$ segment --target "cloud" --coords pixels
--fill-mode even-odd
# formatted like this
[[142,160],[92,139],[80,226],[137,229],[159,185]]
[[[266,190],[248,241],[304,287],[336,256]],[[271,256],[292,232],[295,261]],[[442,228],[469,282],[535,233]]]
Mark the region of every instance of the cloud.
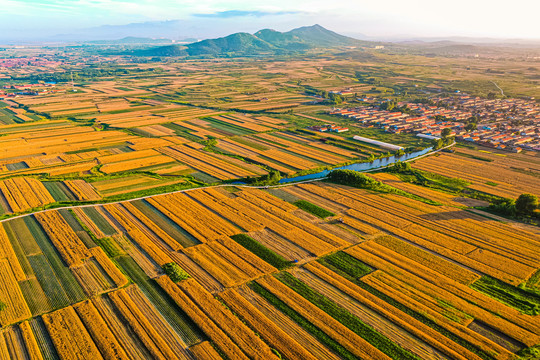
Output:
[[302,14],[298,11],[279,11],[275,12],[261,11],[255,11],[233,10],[227,10],[229,11],[224,11],[212,13],[202,14],[193,14],[192,16],[196,17],[209,18],[223,18],[246,17],[257,17],[274,16],[287,15]]

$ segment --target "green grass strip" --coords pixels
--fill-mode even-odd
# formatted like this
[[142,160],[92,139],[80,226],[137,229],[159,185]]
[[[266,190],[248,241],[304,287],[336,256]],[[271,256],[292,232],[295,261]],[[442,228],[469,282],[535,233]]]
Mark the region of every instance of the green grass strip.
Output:
[[483,293],[505,304],[518,310],[524,314],[531,315],[540,315],[540,296],[533,294],[514,286],[505,283],[501,281],[487,276],[483,276],[472,284],[470,286],[474,289]]
[[496,358],[489,353],[477,347],[454,333],[439,325],[434,321],[425,315],[414,310],[404,305],[369,285],[356,278],[351,276],[340,270],[336,271],[334,266],[329,266],[322,261],[318,260],[324,265],[356,284],[363,289],[378,297],[384,301],[428,326],[458,344],[485,360],[495,360]]
[[245,234],[239,234],[231,236],[231,238],[245,248],[259,257],[263,260],[280,270],[291,266],[292,265],[291,261],[286,260],[286,259],[260,243],[254,239]]
[[253,290],[264,298],[275,307],[280,310],[317,339],[323,344],[327,346],[334,351],[344,359],[351,360],[357,360],[357,357],[337,342],[290,307],[274,295],[257,283],[254,282],[249,285]]
[[320,263],[326,266],[331,265],[332,268],[340,270],[340,272],[344,273],[355,280],[360,278],[368,274],[374,270],[367,265],[348,254],[342,251],[340,251],[335,253],[318,260]]
[[399,346],[383,335],[378,332],[369,325],[365,324],[357,317],[328,298],[314,290],[302,281],[296,278],[287,271],[278,275],[277,278],[309,301],[371,344],[382,352],[394,359],[413,360],[419,359],[417,356]]
[[293,204],[299,208],[312,214],[318,217],[323,219],[331,216],[335,216],[335,214],[310,202],[303,200],[299,200],[293,203]]

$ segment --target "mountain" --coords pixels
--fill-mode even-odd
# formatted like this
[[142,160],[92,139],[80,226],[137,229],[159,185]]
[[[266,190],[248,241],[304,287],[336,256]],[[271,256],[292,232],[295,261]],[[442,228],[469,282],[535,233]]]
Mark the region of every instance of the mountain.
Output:
[[187,45],[187,51],[190,56],[207,55],[215,55],[215,56],[228,53],[255,54],[272,50],[274,46],[267,42],[251,34],[245,33],[236,33],[225,37],[205,40]]
[[285,33],[285,35],[298,37],[304,42],[313,44],[319,47],[352,46],[359,45],[360,41],[356,39],[345,36],[326,29],[317,24],[316,25],[297,28]]
[[329,48],[349,46],[362,46],[370,43],[338,34],[319,25],[300,27],[287,32],[281,32],[269,29],[260,30],[254,34],[244,33],[237,33],[224,37],[197,42],[183,46],[177,45],[163,46],[134,52],[135,55],[144,56],[196,56],[249,55],[272,54],[302,51],[315,48]]

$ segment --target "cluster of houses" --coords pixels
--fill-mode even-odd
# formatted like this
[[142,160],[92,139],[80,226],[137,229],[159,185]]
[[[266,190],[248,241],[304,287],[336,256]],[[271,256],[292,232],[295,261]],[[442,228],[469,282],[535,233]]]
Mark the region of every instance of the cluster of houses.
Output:
[[505,125],[501,126],[496,129],[492,129],[489,127],[483,127],[479,130],[464,134],[458,135],[457,139],[464,141],[474,142],[480,145],[496,148],[502,150],[507,150],[515,152],[520,152],[523,150],[529,150],[540,151],[540,122],[537,126],[523,127],[514,127],[510,125]]
[[466,94],[458,96],[439,98],[433,98],[432,101],[440,106],[453,111],[462,111],[470,113],[478,118],[482,122],[494,122],[518,120],[525,121],[537,119],[540,112],[539,108],[534,99],[529,100],[512,98],[502,99],[485,99],[477,97],[473,97]]
[[[329,114],[344,116],[353,119],[366,126],[372,126],[382,128],[389,132],[396,133],[414,133],[423,138],[432,139],[440,139],[443,134],[456,136],[458,140],[474,142],[480,145],[517,152],[524,150],[531,150],[540,151],[540,108],[534,101],[519,99],[482,99],[464,94],[445,98],[434,98],[427,104],[403,102],[397,104],[397,108],[403,109],[408,107],[409,112],[381,110],[377,107],[362,107],[347,109],[333,109]],[[473,122],[475,126],[466,126]]]
[[454,134],[463,129],[464,124],[457,121],[444,121],[435,119],[435,114],[431,115],[411,115],[397,111],[393,112],[370,107],[363,107],[351,109],[334,109],[329,114],[345,116],[356,120],[360,123],[367,126],[373,126],[386,129],[386,131],[399,134],[408,132],[421,133],[436,137],[440,136],[444,128],[451,128]]

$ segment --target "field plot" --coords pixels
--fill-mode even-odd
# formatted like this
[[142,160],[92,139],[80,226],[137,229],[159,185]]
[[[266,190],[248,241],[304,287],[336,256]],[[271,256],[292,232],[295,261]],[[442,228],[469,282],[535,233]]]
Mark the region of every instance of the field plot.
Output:
[[349,161],[362,158],[366,156],[358,152],[348,151],[331,145],[327,145],[309,138],[304,137],[281,132],[271,133],[272,134],[260,133],[252,136],[234,137],[226,139],[219,139],[217,147],[224,152],[241,156],[254,162],[259,163],[287,174],[291,174],[297,171],[328,165],[335,165]]
[[[457,149],[457,154],[444,154],[434,157],[428,157],[414,162],[413,167],[430,172],[454,178],[460,178],[472,182],[470,188],[493,195],[516,199],[521,193],[532,193],[540,196],[540,183],[538,179],[540,172],[540,163],[532,157],[520,154],[508,154],[504,157],[469,149]],[[473,157],[479,157],[486,160],[478,160]],[[458,154],[464,154],[471,157],[462,156]]]
[[258,175],[260,171],[256,173],[252,170],[248,170],[249,166],[248,164],[242,165],[235,164],[234,161],[229,161],[226,159],[218,157],[206,152],[186,146],[172,146],[165,148],[160,148],[159,151],[166,155],[187,165],[194,169],[221,180],[228,180]]
[[2,199],[1,199],[0,204],[8,206],[4,208],[4,212],[11,212],[16,213],[43,206],[54,202],[55,200],[44,185],[40,181],[33,178],[17,177],[1,181],[0,182],[0,190]]
[[170,185],[185,183],[185,180],[181,179],[172,180],[166,179],[158,179],[154,177],[139,175],[131,175],[133,176],[122,177],[104,180],[99,180],[91,183],[92,186],[104,196],[113,196],[133,192],[152,189]]

